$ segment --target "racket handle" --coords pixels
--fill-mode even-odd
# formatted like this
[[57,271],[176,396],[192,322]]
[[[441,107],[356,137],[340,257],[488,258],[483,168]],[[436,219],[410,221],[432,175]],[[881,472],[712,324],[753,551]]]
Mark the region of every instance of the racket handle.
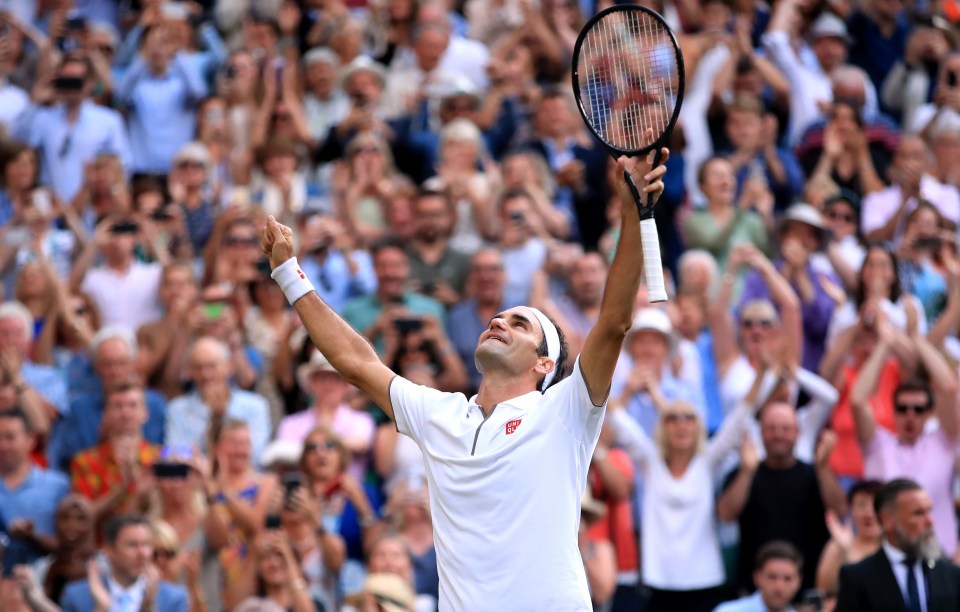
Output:
[[644,271],[650,302],[655,303],[668,301],[664,283],[659,240],[655,219],[649,218],[640,220],[640,229],[642,245]]

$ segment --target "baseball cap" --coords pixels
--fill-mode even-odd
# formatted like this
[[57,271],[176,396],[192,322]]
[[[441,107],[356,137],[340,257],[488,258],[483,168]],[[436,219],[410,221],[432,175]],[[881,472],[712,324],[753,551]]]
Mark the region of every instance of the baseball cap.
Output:
[[309,360],[297,368],[297,380],[301,387],[306,388],[309,386],[309,379],[315,372],[327,372],[338,373],[326,357],[319,350],[314,349]]
[[659,332],[671,340],[673,331],[672,325],[668,316],[665,312],[656,308],[649,307],[638,310],[634,316],[632,324],[627,334],[632,334],[641,331],[652,331]]

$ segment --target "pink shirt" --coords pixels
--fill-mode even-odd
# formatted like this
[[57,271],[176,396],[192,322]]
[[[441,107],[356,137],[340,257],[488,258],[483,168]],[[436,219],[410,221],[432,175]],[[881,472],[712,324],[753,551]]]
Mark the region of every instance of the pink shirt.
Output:
[[878,427],[873,438],[864,451],[864,478],[885,481],[900,478],[911,478],[920,484],[930,495],[933,505],[933,519],[937,538],[947,557],[952,557],[957,549],[957,520],[954,510],[952,490],[957,446],[940,429],[922,434],[914,445],[901,444],[893,433]]
[[[902,198],[900,187],[895,184],[880,191],[864,196],[861,217],[862,233],[866,235],[884,226],[901,206]],[[954,223],[960,223],[960,195],[955,187],[940,182],[928,174],[921,177],[920,190],[922,197],[932,203],[944,217]],[[906,219],[905,214],[894,234],[895,242],[902,236]],[[907,214],[918,206],[915,198],[907,202]]]
[[[345,441],[347,447],[354,450],[360,448],[368,450],[372,443],[375,430],[375,424],[372,417],[368,414],[354,410],[344,404],[337,408],[330,428]],[[283,441],[303,442],[307,435],[317,424],[316,410],[312,408],[290,415],[282,419],[278,428],[276,439]],[[354,451],[349,474],[362,482],[367,461],[367,453],[360,454]]]

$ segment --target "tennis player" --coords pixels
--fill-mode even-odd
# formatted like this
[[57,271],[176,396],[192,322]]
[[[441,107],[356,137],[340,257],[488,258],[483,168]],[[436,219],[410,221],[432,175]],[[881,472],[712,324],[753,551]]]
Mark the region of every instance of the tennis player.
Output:
[[[557,380],[567,358],[567,347],[559,328],[538,309],[517,306],[495,316],[479,338],[474,360],[483,378],[477,395],[471,398],[420,386],[402,378],[383,365],[369,343],[320,299],[300,269],[294,254],[293,231],[270,217],[262,236],[262,249],[270,256],[272,274],[298,312],[313,342],[345,379],[368,394],[395,423],[399,432],[415,440],[423,452],[428,480],[440,579],[439,606],[441,611],[552,612],[593,610],[577,541],[581,499],[591,458],[599,435],[612,376],[631,317],[643,270],[638,210],[622,173],[627,169],[642,192],[660,198],[664,166],[651,170],[652,155],[646,159],[620,158],[617,189],[622,209],[621,238],[609,273],[598,321],[588,336],[569,377]],[[604,203],[598,202],[596,214],[604,214]]]

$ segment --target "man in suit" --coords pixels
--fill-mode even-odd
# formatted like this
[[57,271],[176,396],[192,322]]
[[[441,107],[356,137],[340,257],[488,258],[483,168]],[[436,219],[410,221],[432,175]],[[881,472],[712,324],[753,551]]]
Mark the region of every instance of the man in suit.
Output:
[[105,527],[105,553],[110,566],[106,576],[98,579],[99,572],[92,572],[91,579],[73,582],[66,587],[60,603],[63,612],[88,612],[92,610],[109,610],[113,612],[139,612],[143,610],[155,610],[165,612],[188,612],[188,598],[186,590],[182,587],[157,580],[156,570],[152,569],[153,550],[152,535],[148,522],[142,517],[131,515],[121,515],[110,520]]
[[844,566],[841,570],[837,612],[857,612],[867,610],[874,612],[954,612],[960,608],[960,568],[941,558],[941,551],[933,530],[932,503],[929,495],[914,480],[898,479],[889,482],[878,492],[874,503],[884,534],[882,546],[878,552],[856,564]]

